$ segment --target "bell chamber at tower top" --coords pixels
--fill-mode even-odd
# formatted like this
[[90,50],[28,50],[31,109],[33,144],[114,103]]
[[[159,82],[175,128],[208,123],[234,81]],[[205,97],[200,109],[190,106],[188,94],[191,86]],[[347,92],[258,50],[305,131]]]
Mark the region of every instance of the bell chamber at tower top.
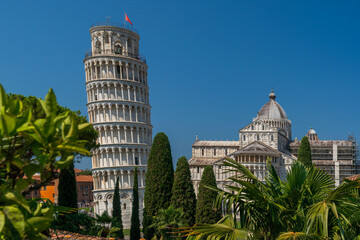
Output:
[[125,57],[138,60],[146,64],[146,58],[139,53],[139,42],[140,38],[135,29],[129,27],[125,25],[119,24],[111,24],[111,27],[108,22],[103,24],[97,24],[92,26],[90,30],[91,38],[91,42],[92,48],[85,55],[85,59],[95,56],[104,56]]

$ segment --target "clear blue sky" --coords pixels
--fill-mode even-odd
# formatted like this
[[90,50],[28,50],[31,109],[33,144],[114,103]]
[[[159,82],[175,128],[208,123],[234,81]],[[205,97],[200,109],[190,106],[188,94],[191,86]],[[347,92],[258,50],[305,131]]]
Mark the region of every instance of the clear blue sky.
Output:
[[[113,21],[123,22],[125,10],[141,35],[140,50],[147,58],[154,133],[164,131],[170,138],[174,162],[183,155],[189,158],[196,133],[203,139],[238,139],[238,130],[250,122],[262,105],[267,102],[270,90],[274,88],[279,102],[292,122],[293,136],[302,137],[312,125],[321,139],[346,139],[349,132],[360,138],[360,110],[359,106],[360,70],[360,1],[166,1],[47,1],[0,1],[1,36],[0,81],[8,92],[43,97],[51,86],[55,90],[60,104],[87,115],[83,57],[90,44],[89,28],[92,23],[103,21],[105,16],[111,16]],[[90,160],[83,160],[79,168],[91,168]]]

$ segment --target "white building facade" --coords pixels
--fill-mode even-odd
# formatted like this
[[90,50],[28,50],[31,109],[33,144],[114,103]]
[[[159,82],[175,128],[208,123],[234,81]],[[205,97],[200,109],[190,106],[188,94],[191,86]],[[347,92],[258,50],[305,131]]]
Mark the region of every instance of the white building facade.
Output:
[[270,100],[262,107],[251,123],[239,130],[239,141],[201,141],[197,139],[192,147],[192,157],[189,161],[190,169],[196,195],[198,192],[199,185],[204,168],[209,165],[213,167],[218,187],[224,190],[224,186],[232,183],[228,180],[230,173],[224,173],[225,168],[222,163],[225,158],[230,158],[242,164],[254,173],[255,176],[264,182],[266,175],[266,159],[270,158],[281,179],[285,178],[286,170],[297,158],[290,152],[291,132],[291,123],[282,107],[275,101],[276,97],[272,90],[269,96]]
[[152,128],[150,115],[149,93],[146,60],[139,55],[139,42],[140,38],[136,30],[125,25],[113,24],[107,22],[103,24],[93,25],[90,30],[91,40],[91,50],[86,54],[84,59],[86,80],[87,102],[89,121],[99,133],[98,142],[100,147],[92,151],[92,171],[94,183],[94,206],[96,214],[101,214],[106,210],[111,216],[114,190],[117,178],[119,179],[122,214],[124,228],[130,228],[130,224],[132,205],[132,193],[134,173],[134,168],[138,166],[138,174],[140,209],[140,216],[142,217],[145,177],[148,157],[152,142]]

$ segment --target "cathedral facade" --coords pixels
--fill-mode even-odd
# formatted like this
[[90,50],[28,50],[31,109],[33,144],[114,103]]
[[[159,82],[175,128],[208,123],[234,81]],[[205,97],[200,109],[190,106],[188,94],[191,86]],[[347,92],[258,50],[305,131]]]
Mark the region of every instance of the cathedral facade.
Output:
[[[222,189],[231,182],[227,179],[231,176],[226,172],[222,163],[226,158],[230,158],[240,163],[248,168],[259,180],[264,181],[266,176],[266,159],[270,158],[280,178],[284,179],[286,175],[286,171],[297,158],[297,150],[301,141],[292,141],[291,121],[288,118],[283,108],[275,101],[276,96],[273,90],[269,95],[269,100],[260,110],[251,123],[239,130],[239,141],[212,141],[196,140],[192,147],[192,156],[189,162],[192,179],[196,195],[198,192],[199,185],[204,168],[209,165],[213,166],[214,171],[218,187]],[[342,141],[320,141],[312,135],[310,130],[307,134],[310,140],[313,159],[315,156],[314,164],[326,170],[330,169],[337,185],[341,182],[342,179],[355,173],[357,159],[356,152],[356,142]],[[325,145],[329,148],[335,148],[335,151],[319,152],[319,145]],[[339,161],[339,157],[345,156],[347,161]],[[341,151],[342,154],[338,154],[338,144]],[[329,161],[317,161],[324,158]]]

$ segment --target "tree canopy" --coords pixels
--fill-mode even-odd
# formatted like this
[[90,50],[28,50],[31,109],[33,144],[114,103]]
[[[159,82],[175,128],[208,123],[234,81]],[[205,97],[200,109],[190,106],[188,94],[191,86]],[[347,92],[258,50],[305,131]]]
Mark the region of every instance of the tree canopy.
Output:
[[172,191],[171,205],[177,208],[181,208],[183,211],[183,222],[189,224],[187,225],[192,226],[195,224],[196,204],[196,198],[193,186],[191,179],[191,175],[189,165],[187,159],[183,156],[178,159],[177,165],[174,177],[174,182],[173,186]]
[[310,143],[307,136],[304,136],[301,141],[298,151],[298,153],[297,157],[298,161],[302,162],[306,167],[311,167],[312,165],[312,160]]
[[217,193],[213,190],[212,190],[207,187],[217,188],[215,175],[212,166],[206,166],[203,172],[200,183],[198,196],[197,200],[196,211],[196,224],[208,224],[215,223],[220,220],[221,214],[220,207],[217,208],[213,206],[216,199]]
[[170,144],[169,140],[165,133],[161,132],[155,136],[151,149],[148,161],[147,167],[147,171],[145,181],[146,183],[144,201],[146,210],[143,223],[145,238],[150,240],[153,236],[153,230],[147,226],[151,225],[151,217],[157,214],[160,209],[166,209],[169,207],[171,198],[173,182],[174,178],[174,174],[171,151]]
[[115,237],[123,239],[124,238],[122,220],[122,215],[120,198],[119,185],[119,178],[117,178],[115,187],[114,191],[113,200],[113,205],[112,216],[113,218],[112,223],[112,227],[120,228],[119,229],[119,231],[117,231],[113,234],[114,236]]

